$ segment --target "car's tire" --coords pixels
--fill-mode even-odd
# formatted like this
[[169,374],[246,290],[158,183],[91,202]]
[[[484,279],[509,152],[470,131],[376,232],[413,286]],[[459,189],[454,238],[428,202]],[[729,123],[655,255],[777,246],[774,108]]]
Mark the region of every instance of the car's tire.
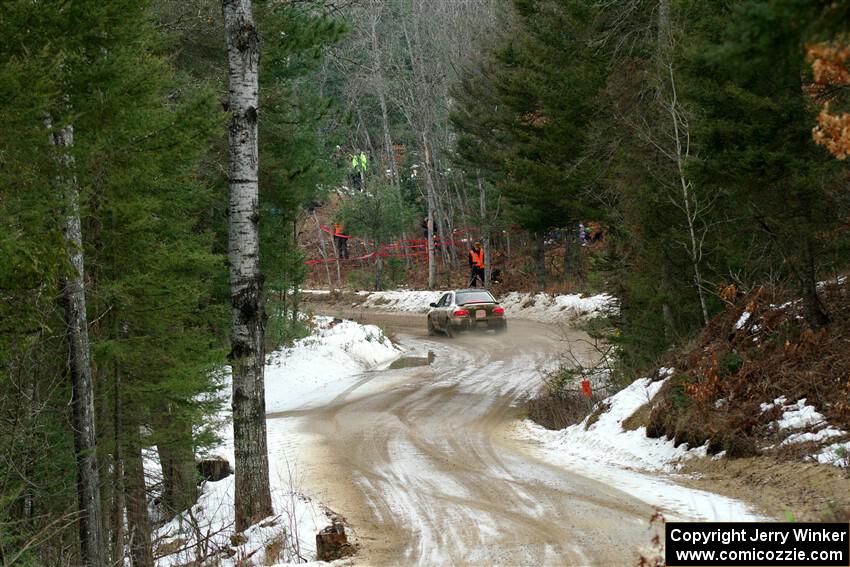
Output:
[[507,325],[505,322],[505,324],[495,328],[495,332],[498,334],[505,333],[507,330]]
[[448,338],[453,338],[454,336],[454,332],[452,329],[451,324],[447,322],[445,329],[445,333]]
[[436,334],[436,329],[435,329],[431,318],[427,316],[427,326],[428,336],[435,336]]

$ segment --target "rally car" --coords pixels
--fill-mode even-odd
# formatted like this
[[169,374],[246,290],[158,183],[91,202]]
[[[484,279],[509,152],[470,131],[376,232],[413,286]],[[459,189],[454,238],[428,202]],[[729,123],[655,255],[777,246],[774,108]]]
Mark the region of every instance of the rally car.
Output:
[[499,333],[507,330],[507,323],[504,310],[489,291],[481,289],[462,289],[445,293],[437,303],[430,303],[431,308],[427,315],[427,327],[429,335],[435,335],[438,331],[445,333],[449,338],[459,331],[480,329],[485,330],[489,329]]

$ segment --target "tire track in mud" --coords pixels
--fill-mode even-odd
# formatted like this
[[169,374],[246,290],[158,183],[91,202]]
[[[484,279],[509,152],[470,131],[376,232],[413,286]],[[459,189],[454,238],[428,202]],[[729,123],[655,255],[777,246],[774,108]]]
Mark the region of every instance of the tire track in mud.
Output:
[[[401,343],[420,352],[434,351],[436,358],[431,367],[370,372],[327,407],[279,414],[269,418],[299,415],[305,431],[322,440],[311,453],[307,487],[349,520],[363,546],[353,564],[372,565],[634,565],[639,550],[648,547],[652,533],[647,527],[652,508],[613,487],[536,460],[505,432],[522,411],[519,401],[540,386],[538,366],[552,363],[560,349],[553,327],[513,320],[507,335],[462,336],[453,340],[425,336],[424,317],[379,315],[381,325],[398,331]],[[361,388],[368,385],[368,395],[361,395]]]

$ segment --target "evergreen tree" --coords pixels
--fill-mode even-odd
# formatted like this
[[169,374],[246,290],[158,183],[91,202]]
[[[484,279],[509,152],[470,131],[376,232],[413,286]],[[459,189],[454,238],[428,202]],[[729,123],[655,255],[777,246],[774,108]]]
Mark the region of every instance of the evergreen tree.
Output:
[[[808,72],[804,59],[806,42],[811,38],[811,24],[818,19],[822,7],[819,2],[752,0],[710,9],[703,5],[692,6],[694,17],[700,22],[703,39],[689,50],[692,94],[702,113],[700,132],[705,152],[694,170],[701,183],[716,190],[732,210],[737,211],[734,232],[727,245],[736,253],[730,260],[730,270],[747,265],[756,281],[764,281],[771,273],[794,282],[802,295],[809,324],[819,326],[830,320],[817,294],[818,273],[827,254],[843,243],[832,234],[840,219],[841,209],[833,198],[844,179],[843,167],[812,142],[811,130],[815,115],[813,105],[806,92]],[[747,254],[757,242],[758,255]]]
[[[503,47],[497,49],[494,62],[484,62],[476,80],[467,79],[460,90],[461,107],[453,115],[454,125],[461,129],[457,149],[462,158],[488,174],[509,202],[508,215],[518,225],[534,233],[537,244],[536,262],[538,278],[543,282],[546,271],[543,255],[543,234],[552,229],[575,226],[595,210],[585,195],[593,182],[593,159],[586,153],[588,126],[594,113],[594,99],[603,82],[602,62],[590,47],[585,33],[591,14],[584,3],[565,0],[516,0],[515,5],[518,21],[515,36]],[[486,95],[491,86],[496,95]]]
[[383,260],[380,254],[384,245],[388,244],[394,237],[403,231],[405,226],[409,225],[413,217],[412,212],[403,204],[398,186],[386,184],[376,180],[370,180],[364,190],[356,193],[344,203],[340,212],[340,216],[351,234],[359,235],[373,242],[376,253],[374,260],[375,268],[375,290],[382,290],[382,278]]
[[[105,522],[110,540],[98,549],[104,563],[124,556],[124,502],[133,544],[134,563],[151,564],[147,498],[141,450],[154,444],[181,457],[166,458],[165,469],[181,470],[165,479],[167,506],[185,507],[195,490],[194,451],[205,443],[192,429],[202,428],[213,407],[196,399],[216,387],[212,370],[222,362],[217,336],[220,320],[210,296],[221,259],[210,252],[211,240],[196,224],[210,204],[210,193],[198,184],[192,172],[221,119],[209,93],[178,77],[170,66],[145,2],[14,3],[4,3],[2,23],[8,43],[1,56],[10,86],[28,81],[28,96],[12,97],[16,140],[4,160],[3,221],[18,234],[15,242],[1,240],[16,263],[0,265],[0,282],[19,299],[17,323],[2,352],[2,378],[27,387],[23,399],[8,394],[2,400],[12,416],[24,417],[32,434],[13,428],[2,435],[3,449],[14,465],[1,471],[11,489],[0,513],[3,540],[12,537],[12,559],[37,558],[45,564],[80,564],[84,558],[62,555],[77,545],[61,520],[74,496],[67,490],[72,433],[66,424],[69,386],[55,378],[62,375],[62,345],[55,337],[63,327],[51,288],[68,269],[61,259],[66,246],[55,211],[63,204],[47,191],[55,162],[42,119],[50,111],[55,124],[74,123],[75,142],[71,150],[80,194],[80,214],[87,275],[88,309],[98,428],[97,453],[100,462],[102,507],[115,521]],[[180,476],[179,488],[167,485]],[[24,555],[16,556],[16,543]]]
[[326,189],[339,179],[342,173],[331,158],[334,139],[324,126],[336,113],[331,100],[315,90],[315,77],[320,71],[326,49],[346,32],[343,24],[322,12],[319,5],[312,6],[260,4],[256,15],[261,33],[265,38],[263,68],[260,78],[264,120],[260,125],[261,193],[261,263],[269,293],[270,308],[274,309],[270,322],[271,335],[267,341],[272,347],[297,336],[301,329],[297,319],[299,287],[306,276],[303,251],[297,244],[298,219],[304,208],[317,204],[325,198]]

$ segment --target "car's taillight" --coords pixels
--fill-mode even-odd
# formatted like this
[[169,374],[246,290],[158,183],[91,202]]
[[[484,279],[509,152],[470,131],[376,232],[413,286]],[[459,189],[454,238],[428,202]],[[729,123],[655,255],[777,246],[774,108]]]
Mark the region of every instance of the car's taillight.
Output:
[[500,307],[495,307],[492,311],[493,314],[496,315],[503,315],[504,313],[504,308]]
[[458,309],[453,312],[453,316],[460,317],[465,316],[469,316],[469,311],[465,309]]

